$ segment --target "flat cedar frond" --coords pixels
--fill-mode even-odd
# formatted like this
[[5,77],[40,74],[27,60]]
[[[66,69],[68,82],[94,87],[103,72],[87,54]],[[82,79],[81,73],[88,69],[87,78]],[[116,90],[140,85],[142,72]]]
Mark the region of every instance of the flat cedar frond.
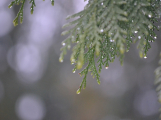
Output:
[[[100,76],[99,74],[104,66],[107,70],[109,66],[109,62],[113,62],[116,56],[120,58],[121,65],[123,63],[124,53],[129,51],[130,44],[138,41],[138,46],[140,57],[146,58],[147,51],[151,48],[150,43],[154,41],[157,37],[154,31],[159,29],[154,24],[160,19],[161,5],[160,0],[88,0],[88,4],[83,8],[85,9],[75,14],[68,16],[67,19],[78,18],[64,25],[63,28],[68,27],[75,25],[69,30],[62,32],[62,35],[69,35],[62,43],[63,47],[61,49],[61,54],[59,60],[61,62],[63,62],[64,55],[67,53],[67,49],[71,49],[71,44],[74,43],[75,45],[72,50],[71,59],[71,64],[75,64],[73,71],[74,74],[77,69],[81,69],[86,62],[87,66],[79,73],[80,76],[84,76],[83,80],[77,92],[79,94],[81,91],[81,89],[86,87],[86,79],[88,72],[91,72],[91,75],[96,78],[98,84],[100,84]],[[13,22],[14,26],[18,25],[18,20],[20,17],[20,23],[24,22],[23,21],[23,11],[26,0],[13,0],[8,7],[11,8],[14,4],[17,5],[22,4],[17,15]],[[160,83],[161,79],[160,66],[156,71],[156,84]],[[31,13],[32,15],[35,7],[36,7],[35,0],[29,0],[29,3],[31,3]],[[51,4],[54,5],[54,0],[51,0]],[[96,65],[95,58],[97,56],[97,63]],[[160,91],[160,84],[157,89]],[[98,70],[96,69],[98,64]]]
[[[78,19],[64,25],[63,27],[68,27],[72,25],[76,25],[69,30],[63,32],[62,35],[69,34],[68,38],[62,42],[63,47],[61,48],[62,52],[58,61],[62,62],[67,50],[71,45],[71,43],[75,43],[71,57],[71,63],[76,64],[73,70],[74,73],[77,69],[81,69],[86,62],[87,66],[79,74],[84,76],[83,80],[77,92],[80,93],[81,89],[86,87],[86,76],[90,70],[92,77],[96,77],[98,84],[100,84],[99,75],[103,66],[108,69],[109,62],[113,62],[116,56],[118,56],[122,65],[123,63],[124,52],[129,52],[130,44],[138,41],[138,47],[140,51],[139,53],[141,58],[143,57],[146,58],[147,51],[151,47],[149,42],[153,42],[156,38],[154,31],[157,27],[153,24],[157,22],[158,11],[160,2],[161,1],[157,0],[153,1],[153,0],[146,1],[148,0],[88,0],[88,4],[85,7],[83,11],[67,17],[67,19],[78,18]],[[98,71],[97,69],[95,61],[95,55],[98,59]]]

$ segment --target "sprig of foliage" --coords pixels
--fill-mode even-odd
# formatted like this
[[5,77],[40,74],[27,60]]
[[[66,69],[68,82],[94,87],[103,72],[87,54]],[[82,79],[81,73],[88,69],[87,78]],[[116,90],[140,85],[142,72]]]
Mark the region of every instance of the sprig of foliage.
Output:
[[[17,26],[18,24],[18,20],[20,17],[20,22],[22,25],[23,19],[23,15],[24,5],[26,0],[16,0],[12,1],[9,5],[8,8],[12,8],[13,5],[17,5],[22,4],[19,10],[19,12],[18,12],[16,17],[13,21],[14,26]],[[29,2],[31,5],[30,10],[31,8],[31,14],[33,14],[34,8],[35,6],[36,8],[35,0],[30,0],[30,2]],[[54,0],[51,0],[51,3],[54,7]],[[46,0],[42,0],[44,1]]]
[[[83,11],[67,17],[67,19],[77,18],[77,19],[64,25],[63,28],[75,25],[71,29],[63,32],[62,35],[69,35],[62,43],[63,47],[61,49],[62,52],[59,59],[60,62],[63,62],[63,58],[67,51],[71,47],[71,43],[74,43],[73,52],[71,55],[71,63],[76,65],[73,70],[74,73],[77,69],[81,69],[86,62],[87,66],[80,72],[80,76],[84,75],[83,80],[77,92],[79,94],[82,88],[86,88],[86,78],[89,71],[90,71],[92,76],[96,78],[98,84],[100,84],[99,74],[101,71],[102,67],[108,68],[109,62],[113,62],[116,56],[120,58],[121,65],[123,63],[124,53],[129,51],[130,45],[131,43],[135,43],[138,41],[139,54],[141,58],[146,58],[147,52],[150,47],[150,42],[155,41],[156,37],[154,30],[158,29],[155,25],[159,14],[158,12],[160,5],[160,1],[158,0],[115,0],[88,0],[88,4],[85,7]],[[98,62],[98,71],[95,62],[96,57],[98,59],[97,64]]]

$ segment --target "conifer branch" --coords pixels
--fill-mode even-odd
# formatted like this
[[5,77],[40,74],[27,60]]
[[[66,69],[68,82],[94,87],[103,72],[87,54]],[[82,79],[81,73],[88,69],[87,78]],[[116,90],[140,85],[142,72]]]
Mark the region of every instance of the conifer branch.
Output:
[[[86,86],[86,77],[89,70],[91,73],[97,80],[98,84],[100,84],[99,75],[103,65],[107,69],[109,66],[109,62],[113,62],[116,56],[120,58],[121,65],[123,63],[124,53],[129,51],[130,44],[138,41],[138,49],[141,51],[139,52],[141,59],[142,57],[146,58],[147,51],[151,48],[150,43],[156,40],[156,35],[154,31],[157,27],[153,24],[157,22],[158,11],[160,6],[160,1],[158,0],[154,1],[150,0],[149,1],[145,0],[116,0],[118,1],[110,0],[88,0],[88,4],[85,6],[84,10],[77,13],[73,15],[67,17],[67,19],[77,18],[77,19],[64,25],[63,28],[68,27],[74,25],[74,27],[69,30],[62,32],[62,35],[70,35],[62,43],[63,47],[61,49],[62,52],[58,61],[62,62],[67,50],[71,44],[71,43],[75,43],[71,57],[71,63],[76,64],[73,70],[74,72],[78,69],[81,69],[85,63],[89,64],[80,72],[80,76],[84,75],[84,77],[79,89],[78,89],[77,93],[80,93],[81,89],[82,89],[83,85]],[[99,58],[98,59],[98,71],[96,68],[95,57]]]

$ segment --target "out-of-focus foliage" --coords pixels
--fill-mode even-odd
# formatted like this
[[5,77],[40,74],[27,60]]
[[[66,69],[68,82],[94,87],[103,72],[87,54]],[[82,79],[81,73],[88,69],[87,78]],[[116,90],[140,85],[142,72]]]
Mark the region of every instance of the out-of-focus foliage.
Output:
[[[17,5],[22,4],[19,10],[19,12],[18,12],[16,17],[13,21],[14,26],[17,26],[18,24],[18,20],[20,17],[20,23],[24,22],[23,21],[23,15],[24,5],[26,0],[15,0],[13,1],[9,4],[8,8],[12,8],[13,5]],[[31,8],[31,14],[33,14],[34,8],[35,6],[36,8],[35,0],[30,0],[30,2],[29,2],[31,5],[30,10]],[[51,0],[51,3],[54,7],[54,0]],[[42,0],[44,1],[46,0]]]
[[[157,87],[156,90],[158,94],[158,99],[161,104],[161,58],[159,61],[159,66],[155,71],[155,78],[156,76],[155,80],[155,84],[159,86]],[[160,59],[161,57],[161,52],[160,54]],[[161,108],[160,109],[161,111]],[[161,116],[160,115],[160,117],[161,117]]]

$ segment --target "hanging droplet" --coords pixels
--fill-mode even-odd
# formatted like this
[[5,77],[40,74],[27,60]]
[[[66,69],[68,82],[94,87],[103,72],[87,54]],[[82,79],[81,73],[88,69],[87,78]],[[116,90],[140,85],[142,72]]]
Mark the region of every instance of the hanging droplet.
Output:
[[138,36],[138,39],[141,39],[141,36]]
[[108,69],[108,66],[106,66],[105,69]]
[[148,56],[144,56],[144,59],[148,58],[146,57]]
[[138,31],[134,31],[134,33],[138,33]]
[[80,94],[80,90],[81,92],[80,88],[75,92],[78,94]]
[[157,39],[156,35],[154,38],[155,39]]
[[62,45],[65,46],[65,43],[63,41]]
[[79,43],[79,41],[76,42]]
[[59,59],[59,62],[63,62],[63,60],[61,56]]
[[105,30],[101,29],[100,32],[103,32]]
[[75,73],[75,71],[72,72]]
[[114,40],[110,39],[110,42],[114,42]]
[[100,4],[103,5],[103,2]]
[[153,16],[150,14],[147,16],[150,18]]

